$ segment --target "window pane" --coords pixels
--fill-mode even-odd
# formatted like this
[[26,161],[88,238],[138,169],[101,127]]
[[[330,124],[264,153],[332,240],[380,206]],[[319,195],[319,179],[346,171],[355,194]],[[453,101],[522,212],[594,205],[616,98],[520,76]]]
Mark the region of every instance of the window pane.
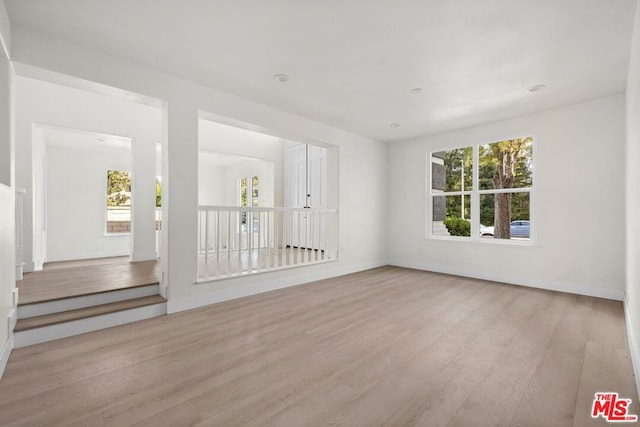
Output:
[[479,171],[480,189],[528,188],[532,187],[533,161],[532,155],[533,145],[533,141],[532,137],[526,137],[496,142],[479,146]]
[[258,187],[259,183],[259,179],[257,176],[253,176],[252,179],[252,188],[251,192],[252,198],[252,202],[251,206],[256,207],[259,205],[259,189]]
[[470,196],[434,196],[432,199],[433,212],[432,221],[432,235],[439,236],[470,236],[470,215],[471,209],[470,204]]
[[443,192],[464,191],[468,191],[472,190],[472,147],[462,148],[438,152],[431,154],[432,188],[433,193]]
[[530,239],[530,192],[519,192],[517,193],[485,194],[480,194],[480,235],[486,237],[491,237],[503,239]]
[[130,232],[131,226],[131,180],[129,172],[123,171],[107,170],[107,222],[106,227],[107,233],[126,233]]

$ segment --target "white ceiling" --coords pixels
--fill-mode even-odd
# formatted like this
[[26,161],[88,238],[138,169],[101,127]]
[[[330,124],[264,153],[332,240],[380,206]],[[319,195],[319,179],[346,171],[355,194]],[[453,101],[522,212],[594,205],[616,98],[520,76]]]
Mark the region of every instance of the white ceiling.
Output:
[[[116,56],[382,141],[393,141],[509,117],[624,91],[636,0],[331,0],[315,1],[293,0],[154,0],[5,0],[12,25],[23,27]],[[282,85],[272,78],[277,72],[291,75],[290,81]],[[529,93],[526,88],[538,84],[548,85],[545,91]],[[409,93],[415,87],[424,89],[420,95]],[[393,121],[401,125],[395,129],[388,126]]]

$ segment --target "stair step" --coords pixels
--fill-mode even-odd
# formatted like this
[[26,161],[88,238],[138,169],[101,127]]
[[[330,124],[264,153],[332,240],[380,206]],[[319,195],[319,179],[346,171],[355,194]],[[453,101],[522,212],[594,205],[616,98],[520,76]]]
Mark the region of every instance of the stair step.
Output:
[[26,318],[18,320],[14,332],[24,331],[53,325],[117,312],[152,305],[166,303],[166,299],[159,295],[147,296],[88,307]]
[[156,295],[159,293],[159,284],[145,285],[96,293],[46,301],[36,302],[25,304],[20,304],[21,295],[18,299],[18,319],[22,319],[62,312],[111,303],[149,296]]

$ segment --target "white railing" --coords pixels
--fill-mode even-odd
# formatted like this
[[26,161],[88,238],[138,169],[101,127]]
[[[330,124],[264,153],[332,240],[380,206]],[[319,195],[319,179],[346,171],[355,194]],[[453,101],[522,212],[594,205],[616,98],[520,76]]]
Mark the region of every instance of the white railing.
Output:
[[198,281],[204,281],[282,269],[338,260],[338,219],[337,210],[301,208],[231,207],[214,206],[199,206]]

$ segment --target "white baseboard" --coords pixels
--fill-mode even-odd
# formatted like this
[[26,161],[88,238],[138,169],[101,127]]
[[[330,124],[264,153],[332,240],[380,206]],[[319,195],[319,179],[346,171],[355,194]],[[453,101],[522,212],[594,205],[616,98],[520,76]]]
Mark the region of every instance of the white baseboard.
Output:
[[18,281],[19,281],[23,279],[24,267],[24,263],[20,263],[22,264],[16,265],[15,272],[15,280]]
[[9,334],[11,335],[13,332],[18,319],[18,312],[17,307],[13,307],[11,311],[8,317],[9,317]]
[[630,317],[628,307],[629,307],[628,294],[625,295],[624,306],[625,320],[628,338],[629,349],[634,373],[636,388],[639,397],[640,395],[640,347],[638,347],[638,344],[635,339],[634,330]]
[[14,334],[10,334],[7,340],[2,347],[2,349],[0,352],[0,379],[2,379],[9,357],[14,346],[13,335]]
[[35,267],[35,263],[33,262],[26,262],[24,263],[23,264],[23,272],[27,273],[28,272],[34,272]]
[[536,288],[575,294],[595,297],[619,301],[624,301],[624,290],[597,288],[574,284],[534,278],[498,274],[465,270],[454,268],[445,267],[416,262],[409,262],[401,260],[390,260],[389,265],[454,275],[498,282]]
[[48,326],[39,328],[16,332],[14,335],[14,347],[18,348],[81,334],[150,318],[161,316],[166,314],[166,303],[161,303],[107,314]]
[[53,256],[49,255],[47,257],[46,262],[52,262],[67,261],[89,259],[105,258],[125,256],[129,256],[130,254],[128,248],[127,250],[100,252],[90,253],[86,252],[75,254],[62,254]]
[[341,265],[339,261],[308,266],[268,273],[262,273],[204,283],[193,284],[198,290],[197,294],[177,298],[170,296],[167,303],[167,313],[174,313],[229,300],[289,287],[379,267],[387,265],[386,261],[377,261],[345,265]]
[[148,252],[144,252],[132,253],[131,256],[131,261],[133,262],[144,261],[155,260],[159,257],[155,251],[150,251]]

